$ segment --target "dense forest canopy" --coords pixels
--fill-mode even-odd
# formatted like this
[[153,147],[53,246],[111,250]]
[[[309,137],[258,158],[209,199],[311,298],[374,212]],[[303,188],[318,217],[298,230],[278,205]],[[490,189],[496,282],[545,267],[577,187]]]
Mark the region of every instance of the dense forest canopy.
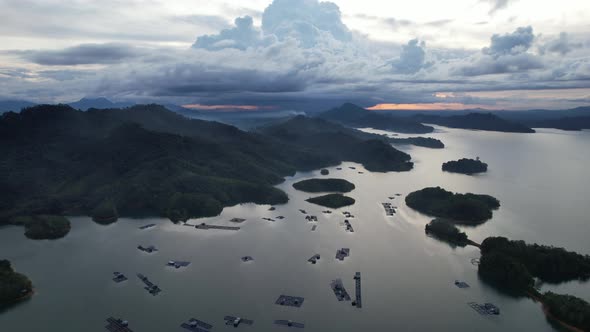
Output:
[[452,161],[446,162],[442,165],[442,170],[449,172],[467,174],[469,175],[479,173],[487,172],[488,168],[488,165],[478,159],[471,159],[463,158],[456,161]]
[[337,192],[344,193],[349,192],[355,189],[355,185],[347,180],[341,179],[309,179],[294,183],[293,186],[296,189],[301,191],[313,193],[324,192]]
[[438,218],[433,220],[425,226],[426,233],[446,242],[450,243],[452,245],[464,247],[468,244],[468,238],[466,234],[462,232],[450,221]]
[[339,194],[329,194],[323,196],[315,197],[308,199],[307,198],[307,202],[326,207],[335,209],[340,208],[346,206],[352,205],[356,202],[353,198]]

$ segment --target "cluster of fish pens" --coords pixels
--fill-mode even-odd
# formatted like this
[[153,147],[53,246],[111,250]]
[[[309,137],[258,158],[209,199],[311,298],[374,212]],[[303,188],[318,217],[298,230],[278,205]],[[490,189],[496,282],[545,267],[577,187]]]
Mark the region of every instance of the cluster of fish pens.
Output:
[[[192,318],[187,321],[182,323],[180,327],[187,330],[195,332],[209,332],[214,326],[196,318]],[[107,318],[108,325],[104,327],[109,331],[114,332],[132,332],[127,321],[112,317]],[[305,300],[303,297],[299,297],[286,295],[280,295],[275,302],[276,305],[298,308],[302,306]],[[336,296],[339,301],[351,301],[351,297],[346,290],[341,279],[334,279],[330,285]],[[150,294],[155,296],[162,292],[161,288],[147,277],[142,274],[138,273],[137,276],[144,284],[144,289]],[[237,327],[241,325],[253,325],[255,321],[235,316],[224,316],[225,325]],[[214,229],[219,230],[228,230],[237,231],[241,227],[220,226],[210,225],[203,223],[194,225],[187,223],[182,225],[204,230]],[[361,295],[360,272],[356,272],[354,278],[356,295],[352,305],[358,308],[362,308]],[[274,320],[273,324],[291,328],[304,328],[306,324],[289,320]],[[350,256],[350,248],[342,248],[337,251],[335,258],[341,261]],[[167,266],[176,268],[176,269],[190,265],[189,261],[176,261],[172,260],[167,262]],[[138,245],[137,249],[148,254],[158,252],[158,248],[152,245],[148,246]],[[117,283],[119,283],[129,280],[122,272],[114,272],[112,280]],[[300,210],[300,212],[306,215],[305,219],[309,222],[318,223],[318,216],[308,215],[306,210]],[[314,265],[320,259],[320,255],[316,254],[307,260]],[[349,221],[345,219],[346,230],[350,232],[354,231]],[[242,262],[250,262],[254,260],[252,256],[242,256]],[[139,229],[143,230],[155,227],[155,223],[139,227]],[[238,218],[234,218],[229,221],[236,223],[242,223],[246,219]],[[346,218],[355,218],[350,212],[342,212]],[[271,218],[262,218],[266,220],[275,221]],[[316,229],[317,225],[313,225],[312,231]],[[331,213],[331,211],[327,210],[322,213]],[[275,211],[274,206],[268,210]],[[280,216],[276,219],[282,219],[285,217]]]

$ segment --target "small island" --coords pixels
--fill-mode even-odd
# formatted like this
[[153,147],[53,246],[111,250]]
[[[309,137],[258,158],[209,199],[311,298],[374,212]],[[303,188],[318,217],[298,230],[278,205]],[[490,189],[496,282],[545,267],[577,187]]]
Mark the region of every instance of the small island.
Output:
[[27,298],[31,296],[33,291],[32,283],[25,275],[15,272],[8,260],[0,260],[0,308],[6,307],[19,301]]
[[455,223],[465,225],[478,225],[492,218],[492,211],[499,208],[500,204],[498,200],[492,196],[475,194],[470,193],[464,194],[454,193],[443,189],[439,187],[430,187],[411,193],[406,197],[405,201],[408,206],[422,213],[433,216],[450,220]]
[[425,226],[425,232],[429,235],[455,246],[465,247],[469,242],[467,235],[459,230],[456,226],[449,221],[441,218],[438,218],[433,220]]
[[11,223],[17,225],[23,225],[25,228],[25,236],[30,239],[38,240],[55,239],[62,238],[68,234],[71,228],[70,220],[62,216],[46,215],[38,215],[36,216],[26,216],[16,217],[12,219]]
[[470,175],[474,174],[487,172],[488,166],[487,164],[482,162],[479,158],[475,159],[470,159],[465,158],[455,161],[451,161],[447,162],[442,165],[442,170],[448,172],[465,174]]
[[329,194],[327,195],[321,196],[308,199],[307,202],[334,209],[340,208],[346,206],[352,205],[356,202],[353,198],[339,194]]
[[355,185],[347,180],[341,179],[308,179],[293,184],[293,187],[298,190],[311,193],[326,192],[335,192],[344,193],[349,192],[355,189]]

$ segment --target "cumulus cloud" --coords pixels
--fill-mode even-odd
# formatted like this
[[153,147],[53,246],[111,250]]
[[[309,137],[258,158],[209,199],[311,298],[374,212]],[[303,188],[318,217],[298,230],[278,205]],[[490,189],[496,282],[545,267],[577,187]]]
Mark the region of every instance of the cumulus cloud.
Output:
[[234,19],[235,27],[222,30],[219,34],[213,35],[206,35],[198,37],[196,41],[193,45],[194,48],[203,48],[211,50],[217,50],[227,48],[234,48],[244,50],[249,47],[256,47],[265,44],[265,40],[269,40],[263,37],[261,31],[253,25],[253,19],[249,16],[245,16]]
[[413,74],[417,72],[423,68],[431,65],[431,63],[426,63],[425,59],[426,55],[425,49],[425,42],[417,39],[413,39],[408,42],[408,44],[403,46],[400,56],[397,60],[392,61],[391,65],[396,72],[404,74]]
[[528,52],[532,46],[535,39],[535,35],[531,26],[517,28],[514,32],[502,35],[494,34],[491,38],[489,47],[483,48],[480,55],[467,60],[469,64],[465,66],[461,66],[453,70],[454,74],[466,76],[476,76],[496,74],[510,74],[526,72],[526,71],[543,68],[544,64],[541,58]]
[[483,49],[483,52],[496,57],[509,54],[517,54],[525,52],[531,47],[535,38],[531,25],[526,27],[518,27],[513,33],[509,33],[502,35],[494,34],[491,38],[491,43],[489,47]]
[[110,64],[119,62],[145,54],[145,51],[133,46],[122,44],[116,44],[84,44],[59,50],[50,50],[28,51],[22,52],[23,57],[34,63],[51,66],[60,65],[66,66],[71,65],[102,64]]
[[249,15],[235,19],[235,27],[223,30],[218,34],[199,36],[192,47],[213,50],[218,50],[226,48],[233,48],[244,50],[249,47],[263,47],[275,42],[290,39],[296,40],[302,46],[308,48],[315,46],[319,40],[324,40],[326,36],[341,42],[348,42],[352,40],[352,34],[347,27],[343,24],[338,6],[330,2],[320,2],[316,0],[276,0],[267,7],[262,15],[262,25],[261,30],[253,25],[253,20]]
[[325,32],[329,34],[335,39],[339,41],[346,42],[352,40],[352,34],[348,28],[341,20],[341,14],[338,6],[331,2],[321,2],[317,0],[274,0],[265,10],[262,17],[262,29],[265,34],[272,34],[277,36],[281,40],[291,37],[301,42],[304,46],[309,47],[315,45],[318,36],[321,32]]

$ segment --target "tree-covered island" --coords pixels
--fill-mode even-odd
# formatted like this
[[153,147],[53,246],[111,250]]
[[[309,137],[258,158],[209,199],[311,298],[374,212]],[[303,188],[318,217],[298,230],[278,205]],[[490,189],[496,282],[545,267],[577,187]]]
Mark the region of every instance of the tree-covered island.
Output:
[[478,159],[470,159],[464,158],[456,161],[452,161],[446,162],[442,165],[442,170],[448,172],[465,174],[470,175],[479,173],[483,173],[487,172],[488,166],[487,164]]
[[25,299],[31,295],[33,291],[33,287],[32,283],[25,275],[15,272],[8,260],[0,260],[0,309],[6,307],[19,301]]
[[330,194],[322,196],[316,197],[305,200],[308,202],[318,205],[334,209],[340,208],[346,206],[352,205],[356,202],[353,198],[339,194]]
[[481,195],[469,193],[465,194],[454,193],[443,189],[439,187],[431,187],[410,193],[405,200],[408,206],[422,213],[433,216],[450,220],[457,224],[470,225],[479,225],[492,217],[492,211],[500,207],[499,201],[494,197],[487,195]]
[[297,190],[311,193],[328,192],[333,192],[346,193],[351,191],[355,189],[355,185],[347,180],[341,179],[309,179],[294,183],[293,186]]

